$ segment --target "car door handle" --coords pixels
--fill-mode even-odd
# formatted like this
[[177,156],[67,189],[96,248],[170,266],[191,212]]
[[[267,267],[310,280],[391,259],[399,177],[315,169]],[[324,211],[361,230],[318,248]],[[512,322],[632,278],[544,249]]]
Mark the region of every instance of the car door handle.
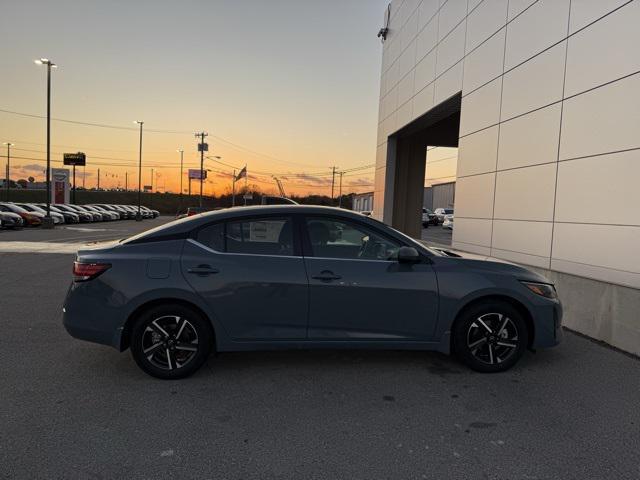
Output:
[[204,276],[219,273],[219,270],[208,265],[199,265],[199,266],[192,268],[187,269],[188,273],[196,274],[200,276]]
[[337,275],[332,272],[328,270],[324,270],[317,275],[313,275],[312,278],[315,279],[327,282],[329,281],[341,279],[342,277],[339,275]]

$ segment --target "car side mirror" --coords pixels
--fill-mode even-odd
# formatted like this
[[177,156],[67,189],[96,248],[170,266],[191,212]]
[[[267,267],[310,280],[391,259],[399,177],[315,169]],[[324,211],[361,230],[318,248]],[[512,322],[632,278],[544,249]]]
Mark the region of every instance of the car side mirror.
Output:
[[414,263],[418,263],[420,260],[420,256],[418,252],[414,247],[403,246],[398,250],[397,259],[399,263],[407,263],[409,264]]

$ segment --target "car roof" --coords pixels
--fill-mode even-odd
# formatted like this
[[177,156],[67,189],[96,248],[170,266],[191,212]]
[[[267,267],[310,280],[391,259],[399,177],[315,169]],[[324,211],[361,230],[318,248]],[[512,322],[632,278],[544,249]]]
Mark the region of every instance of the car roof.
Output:
[[359,222],[380,228],[380,222],[376,220],[353,211],[335,207],[300,205],[259,205],[255,206],[244,206],[229,208],[197,214],[189,217],[185,217],[157,227],[127,239],[123,243],[133,242],[143,238],[148,239],[155,237],[167,237],[186,233],[212,222],[247,217],[267,215],[284,215],[299,214],[336,216],[353,219]]

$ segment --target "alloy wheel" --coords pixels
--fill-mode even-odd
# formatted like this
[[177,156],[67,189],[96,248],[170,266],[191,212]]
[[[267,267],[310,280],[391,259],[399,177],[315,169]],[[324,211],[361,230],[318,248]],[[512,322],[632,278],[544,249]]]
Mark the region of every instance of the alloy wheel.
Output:
[[519,333],[515,323],[508,316],[498,313],[486,313],[476,318],[471,324],[467,333],[467,346],[471,355],[479,361],[488,365],[493,365],[502,363],[509,359],[516,351],[519,344]]
[[154,366],[164,370],[172,370],[184,367],[195,357],[198,350],[198,334],[193,325],[186,319],[180,316],[168,315],[156,318],[147,325],[142,336],[142,351],[147,360]]

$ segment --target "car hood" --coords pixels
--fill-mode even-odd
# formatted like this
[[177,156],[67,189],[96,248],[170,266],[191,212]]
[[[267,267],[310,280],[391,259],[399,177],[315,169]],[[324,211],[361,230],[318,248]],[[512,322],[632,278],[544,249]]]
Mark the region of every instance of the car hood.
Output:
[[38,217],[43,218],[45,217],[45,214],[40,212],[34,211],[26,211],[25,213]]
[[0,218],[12,219],[16,220],[22,218],[17,213],[11,212],[2,212],[4,211],[0,212]]
[[514,276],[521,280],[544,283],[553,283],[542,275],[527,268],[505,260],[493,257],[437,247],[429,247],[444,256],[438,258],[449,264],[454,263],[466,268],[488,272],[510,275]]

